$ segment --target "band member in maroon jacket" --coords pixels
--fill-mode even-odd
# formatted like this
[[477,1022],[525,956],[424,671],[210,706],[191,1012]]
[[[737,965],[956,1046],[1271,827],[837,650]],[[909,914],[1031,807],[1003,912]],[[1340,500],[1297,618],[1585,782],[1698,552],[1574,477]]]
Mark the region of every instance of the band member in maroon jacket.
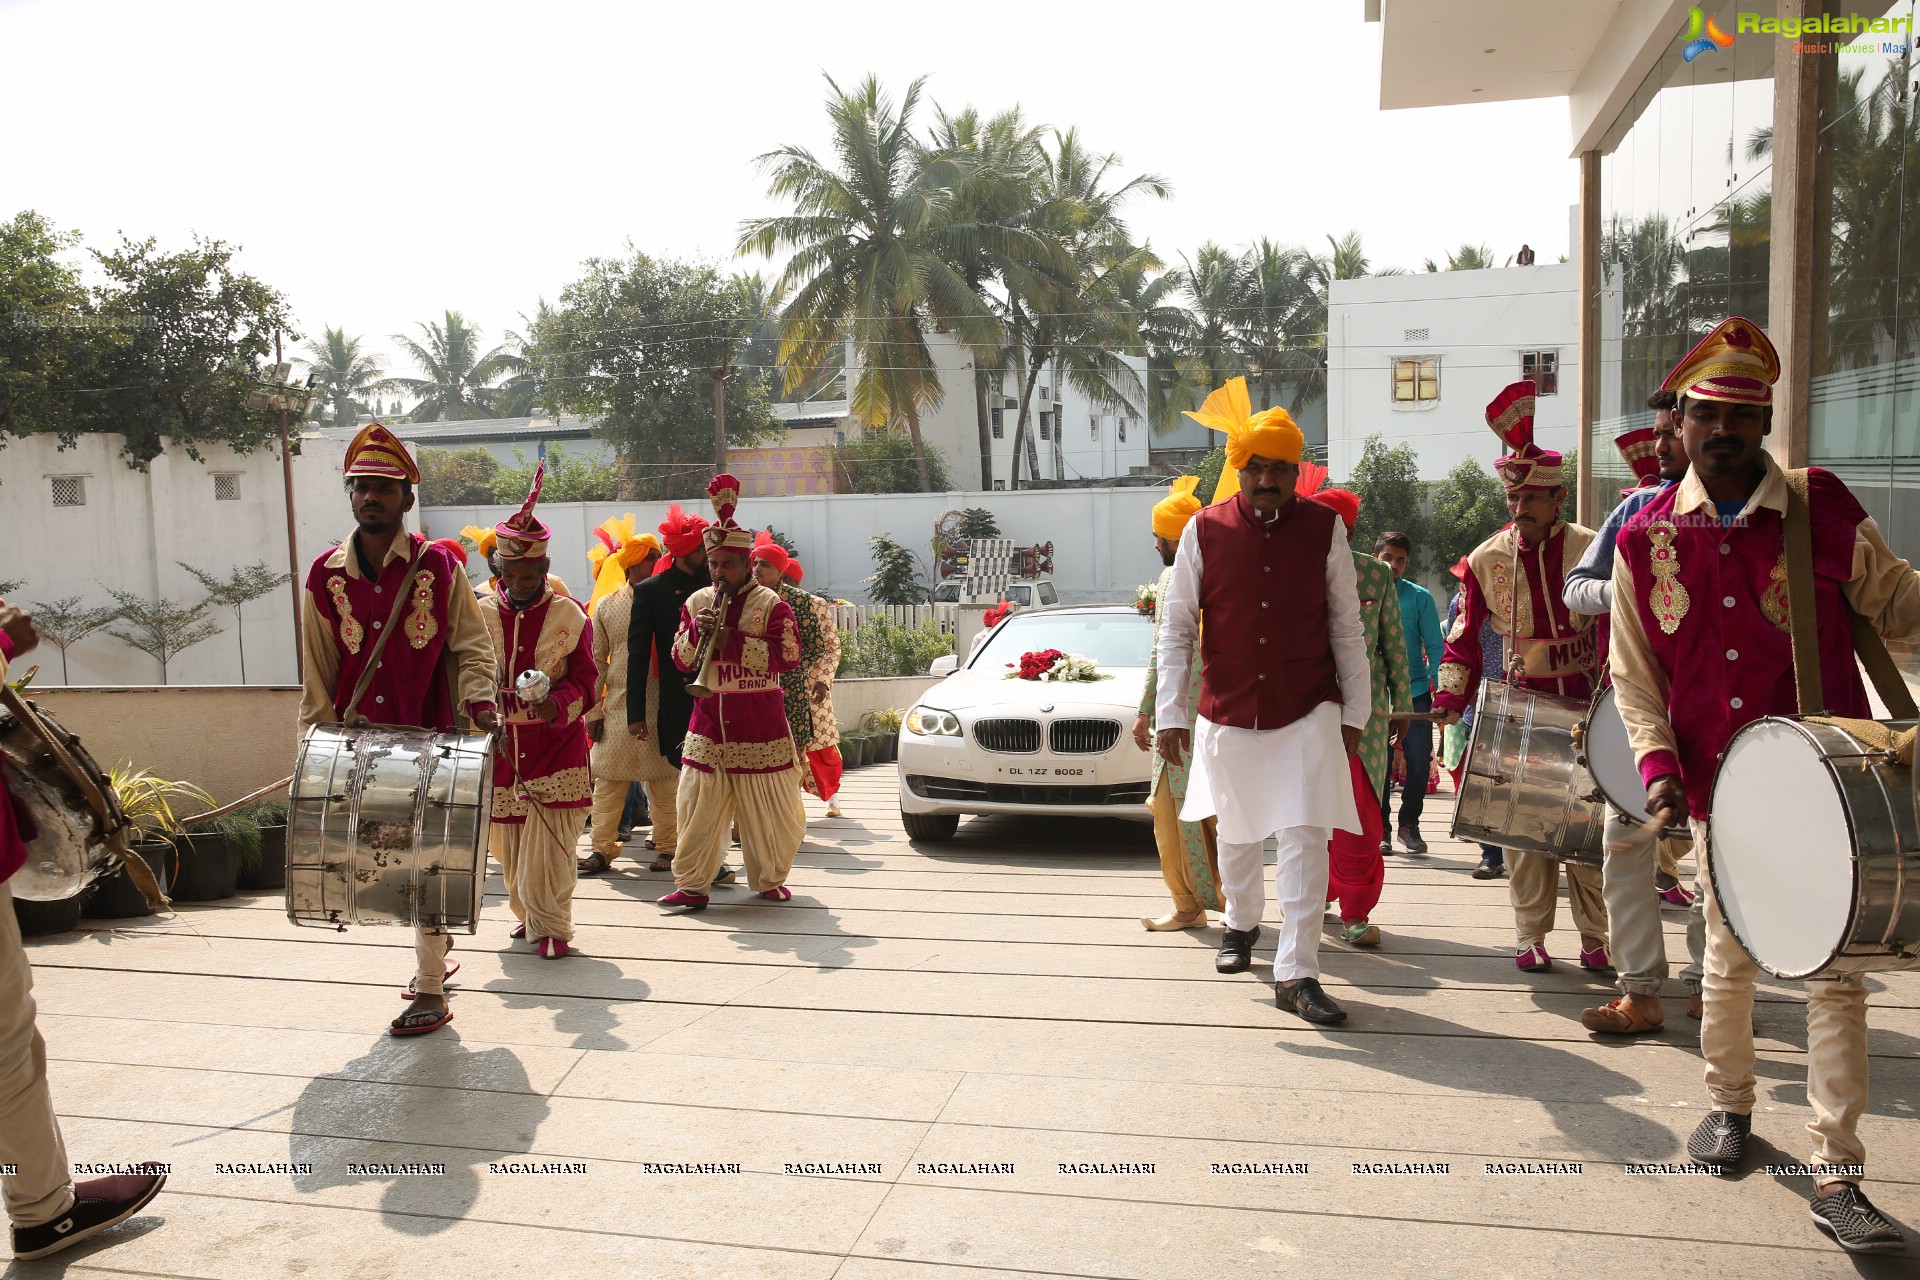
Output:
[[598,686],[590,624],[582,607],[548,582],[550,529],[532,514],[545,476],[542,462],[522,509],[496,527],[500,588],[480,606],[498,658],[497,675],[505,714],[495,753],[490,851],[503,868],[511,908],[520,923],[511,936],[531,938],[541,956],[555,959],[567,955],[574,933],[571,904],[577,873],[575,850],[591,807],[590,744],[583,715],[595,705]]
[[[159,1193],[167,1177],[158,1167],[75,1183],[48,1087],[45,1043],[37,1027],[30,966],[21,941],[9,880],[27,862],[26,840],[4,780],[0,775],[0,1094],[0,1166],[14,1254],[20,1260],[44,1257],[90,1237],[133,1216]],[[34,649],[39,638],[29,613],[0,601],[0,683],[5,680],[10,659]]]
[[[1159,604],[1160,632],[1156,650],[1157,748],[1166,762],[1177,766],[1192,758],[1180,819],[1193,823],[1216,816],[1226,931],[1215,969],[1228,974],[1247,970],[1264,911],[1263,846],[1270,834],[1279,838],[1274,890],[1283,915],[1274,961],[1276,1003],[1313,1023],[1338,1024],[1348,1015],[1318,984],[1318,952],[1329,874],[1327,847],[1333,829],[1361,832],[1348,758],[1356,753],[1371,710],[1370,670],[1364,647],[1353,558],[1332,509],[1294,497],[1304,436],[1282,408],[1252,415],[1244,379],[1236,378],[1208,397],[1195,419],[1227,434],[1227,466],[1213,504],[1196,515],[1181,534],[1169,585]],[[1197,642],[1204,663],[1197,719],[1190,719],[1185,694]]]
[[[357,526],[350,538],[317,557],[308,574],[302,620],[303,692],[299,728],[341,721],[399,594],[410,597],[396,634],[382,648],[377,666],[355,715],[371,723],[445,731],[456,728],[456,709],[482,730],[495,728],[493,652],[461,563],[451,551],[404,531],[404,514],[413,508],[419,471],[404,445],[382,424],[365,426],[346,451],[344,474]],[[442,929],[416,925],[416,973],[410,986],[411,1004],[388,1028],[393,1035],[425,1035],[452,1020],[443,990],[453,938]],[[457,692],[450,695],[440,667],[445,654],[452,654]]]

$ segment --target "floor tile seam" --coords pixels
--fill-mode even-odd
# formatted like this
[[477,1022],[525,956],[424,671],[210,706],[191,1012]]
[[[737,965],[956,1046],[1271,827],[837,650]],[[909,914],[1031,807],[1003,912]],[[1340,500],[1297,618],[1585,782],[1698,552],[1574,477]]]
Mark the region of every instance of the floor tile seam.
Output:
[[[533,1230],[553,1233],[563,1239],[571,1235],[589,1235],[621,1240],[658,1241],[673,1244],[696,1245],[747,1252],[760,1252],[807,1257],[843,1258],[842,1251],[769,1244],[743,1244],[739,1242],[698,1237],[622,1231],[586,1226],[558,1226],[535,1222],[508,1222],[489,1218],[479,1225],[504,1227],[517,1231]],[[317,1204],[307,1201],[302,1206],[321,1210],[373,1215],[377,1217],[397,1217],[465,1225],[476,1220],[465,1216],[347,1204]],[[284,1207],[293,1202],[262,1197],[207,1191],[181,1189],[170,1193],[182,1197]]]
[[[960,1186],[942,1183],[911,1184],[1005,1196],[1026,1196],[1158,1207],[1187,1211],[1205,1209],[1283,1217],[1294,1217],[1382,1223],[1409,1228],[1432,1226],[1519,1232],[1549,1236],[1562,1234],[1620,1239],[1618,1227],[1570,1227],[1551,1223],[1527,1224],[1323,1209],[1267,1207],[1132,1197],[1127,1198],[1060,1191],[1034,1191],[1010,1187]],[[1836,1258],[1831,1242],[1799,1244],[1775,1242],[1764,1244],[1748,1239],[1719,1239],[1668,1235],[1661,1237],[1668,1242],[1691,1245],[1741,1247]],[[922,1262],[928,1265],[946,1265],[940,1260],[857,1254],[862,1260]]]
[[[921,975],[929,972],[950,977],[988,977],[992,979],[1036,979],[1074,983],[1146,983],[1211,984],[1218,981],[1207,977],[1163,977],[1159,975],[1105,975],[1101,973],[1009,973],[1000,969],[926,969],[922,967],[863,967],[859,965],[817,965],[806,960],[780,965],[750,960],[694,960],[631,958],[638,963],[653,965],[724,965],[738,969],[768,969],[771,976],[741,992],[742,997],[792,973],[842,973],[848,971],[894,975]],[[1583,1001],[1610,987],[1583,993],[1578,990],[1548,990],[1531,986],[1396,986],[1387,983],[1364,986],[1339,979],[1338,975],[1324,975],[1335,988],[1373,992],[1471,992],[1489,994],[1530,994]],[[589,1000],[606,1004],[673,1004],[677,1006],[705,1006],[705,1000],[671,1000],[662,996],[595,996],[535,988],[499,990],[477,986],[456,986],[451,993],[547,1000]],[[203,973],[194,969],[159,969],[148,967],[137,972],[148,977],[176,977],[180,979],[230,979],[260,983],[303,983],[346,988],[386,988],[390,983],[281,975],[270,977],[248,973]],[[1187,1023],[1180,1021],[1141,1023],[1132,1019],[1074,1019],[1042,1019],[1038,1020],[1154,1027],[1207,1027],[1218,1023]],[[79,965],[48,963],[35,967],[80,973],[133,973],[106,965]],[[1788,993],[1757,997],[1754,1003],[1766,1006],[1793,1006],[1806,1003]],[[849,1007],[828,1007],[834,1013],[902,1013],[903,1009],[853,1009]],[[1868,1009],[1887,1011],[1909,1011],[1915,1007],[1901,1004],[1868,1004]],[[994,1013],[951,1013],[956,1017],[1011,1017]],[[738,995],[713,1007],[727,1007],[740,1001]],[[67,1017],[97,1017],[86,1013],[62,1013]],[[930,1017],[944,1017],[951,1014],[943,1010]],[[1427,1032],[1404,1032],[1408,1034],[1431,1034]],[[1548,1009],[1535,1009],[1540,1013],[1549,1013]]]
[[954,1081],[940,1107],[924,1124],[911,1150],[904,1158],[896,1175],[888,1181],[887,1188],[877,1200],[867,1218],[853,1235],[849,1245],[834,1273],[837,1277],[856,1248],[890,1201],[939,1121],[939,1117],[964,1082],[965,1073],[961,1073]]

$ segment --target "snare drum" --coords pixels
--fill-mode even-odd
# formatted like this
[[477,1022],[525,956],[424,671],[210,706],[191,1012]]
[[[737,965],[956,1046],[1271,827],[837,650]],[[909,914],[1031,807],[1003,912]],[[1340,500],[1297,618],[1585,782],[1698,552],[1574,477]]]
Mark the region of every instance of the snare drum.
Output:
[[[1720,908],[1735,938],[1760,968],[1780,978],[1807,979],[1911,967],[1920,960],[1920,843],[1911,770],[1837,726],[1772,716],[1745,725],[1731,738],[1716,778],[1709,805],[1708,870]],[[1891,726],[1903,730],[1916,722],[1902,721]]]
[[474,933],[480,912],[490,820],[493,749],[491,734],[428,731],[384,726],[349,729],[336,725],[315,725],[303,739],[290,800],[288,843],[287,910],[294,924],[341,928],[349,924],[418,924]]
[[1479,695],[1452,827],[1453,838],[1542,854],[1565,861],[1600,867],[1604,860],[1605,806],[1596,802],[1594,783],[1575,750],[1574,737],[1588,710],[1586,703],[1497,681],[1484,681]]
[[[1604,798],[1631,824],[1644,825],[1652,820],[1646,809],[1646,790],[1618,706],[1614,686],[1609,685],[1593,699],[1581,741],[1580,762],[1590,773]],[[1685,824],[1664,829],[1664,835],[1684,839],[1690,836]]]

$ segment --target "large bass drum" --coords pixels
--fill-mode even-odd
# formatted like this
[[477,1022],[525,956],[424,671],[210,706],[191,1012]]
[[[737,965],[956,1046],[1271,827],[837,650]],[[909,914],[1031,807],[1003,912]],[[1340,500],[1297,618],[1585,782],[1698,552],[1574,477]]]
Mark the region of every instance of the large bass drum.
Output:
[[1451,831],[1454,838],[1546,855],[1565,861],[1600,867],[1604,859],[1605,806],[1596,802],[1596,788],[1576,749],[1575,734],[1587,717],[1588,705],[1566,697],[1520,688],[1501,681],[1482,681]]
[[34,703],[9,692],[0,707],[0,764],[26,844],[26,862],[7,882],[13,897],[34,901],[56,901],[78,895],[115,862],[111,840],[128,826],[115,790],[80,741]]
[[[1920,962],[1920,830],[1917,826],[1912,769],[1835,725],[1784,717],[1766,717],[1744,726],[1731,738],[1715,782],[1709,807],[1708,872],[1724,918],[1737,941],[1761,968],[1780,978],[1803,979],[1906,968]],[[1913,727],[1915,721],[1890,722],[1895,731]]]
[[473,934],[480,914],[490,822],[493,748],[491,734],[428,731],[382,726],[349,729],[335,725],[315,725],[302,742],[290,800],[287,890],[288,916],[295,924],[342,928],[349,924],[429,925]]

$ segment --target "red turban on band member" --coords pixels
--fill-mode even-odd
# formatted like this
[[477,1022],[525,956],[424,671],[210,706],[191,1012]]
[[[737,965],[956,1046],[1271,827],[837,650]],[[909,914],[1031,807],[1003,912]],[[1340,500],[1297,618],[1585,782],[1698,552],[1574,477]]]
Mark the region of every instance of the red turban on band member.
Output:
[[786,575],[790,562],[790,557],[783,547],[772,539],[771,530],[761,530],[756,533],[750,557],[752,561],[762,562],[772,565],[782,576]]
[[1326,488],[1311,494],[1310,500],[1334,510],[1341,518],[1350,534],[1355,527],[1361,503],[1358,495],[1344,488]]
[[802,563],[791,556],[783,575],[797,585],[803,581],[804,571]]

